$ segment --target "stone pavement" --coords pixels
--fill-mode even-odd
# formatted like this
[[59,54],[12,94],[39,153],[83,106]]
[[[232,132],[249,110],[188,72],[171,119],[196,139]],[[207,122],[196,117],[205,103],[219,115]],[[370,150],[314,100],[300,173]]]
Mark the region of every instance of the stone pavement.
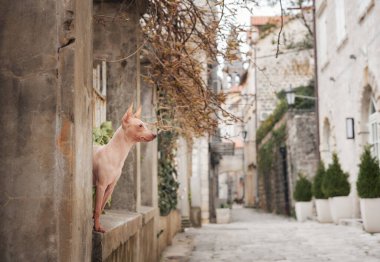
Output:
[[263,213],[252,209],[236,208],[232,210],[232,223],[223,225],[210,224],[198,229],[192,228],[183,233],[177,235],[172,246],[165,250],[162,261],[180,261],[201,262],[216,261],[241,262],[245,261],[254,262],[322,262],[326,261],[339,262],[380,262],[380,234],[369,234],[356,227],[328,224],[323,224],[313,221],[301,223],[297,222],[293,219],[275,215]]

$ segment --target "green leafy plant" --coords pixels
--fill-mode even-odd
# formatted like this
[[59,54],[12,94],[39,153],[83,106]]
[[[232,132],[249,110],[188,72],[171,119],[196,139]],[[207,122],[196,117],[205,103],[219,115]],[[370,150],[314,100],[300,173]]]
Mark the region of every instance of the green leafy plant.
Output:
[[174,162],[174,156],[175,142],[177,139],[177,134],[173,132],[163,132],[159,134],[158,140],[158,144],[159,152],[160,156],[158,166],[158,183],[159,207],[161,216],[165,216],[169,214],[171,210],[175,209],[177,205],[177,192],[179,187],[179,183],[177,181],[177,173]]
[[110,121],[106,121],[102,123],[99,128],[94,128],[92,134],[94,143],[100,145],[104,145],[108,143],[112,137],[114,132],[113,128],[112,127],[112,122]]
[[227,203],[221,203],[220,206],[221,209],[230,208],[231,208],[231,205]]
[[[93,143],[94,143],[98,145],[104,145],[108,143],[112,137],[114,133],[114,131],[112,127],[112,122],[110,121],[106,121],[101,124],[99,128],[97,127],[93,128],[92,137],[93,135]],[[93,205],[95,202],[96,190],[94,186],[93,191]],[[110,206],[111,204],[111,196],[107,202],[107,205]]]
[[359,166],[359,173],[357,183],[357,188],[358,194],[360,198],[380,198],[380,172],[379,161],[371,155],[370,148],[369,146],[366,146],[362,155],[361,156],[361,160]]
[[261,142],[269,132],[273,129],[276,124],[283,116],[287,111],[288,107],[286,101],[284,100],[280,100],[280,102],[277,106],[273,113],[263,122],[257,131],[256,136],[257,145],[258,144],[262,143]]
[[163,216],[168,215],[170,211],[176,208],[177,202],[177,192],[179,184],[176,180],[177,174],[176,170],[171,162],[166,160],[167,161],[160,161],[159,170],[159,202],[160,214]]
[[293,197],[296,201],[301,202],[306,202],[311,201],[312,197],[312,185],[310,181],[304,176],[300,174],[295,186],[295,190],[293,194]]
[[327,199],[326,195],[323,193],[322,188],[322,184],[326,171],[324,164],[322,161],[320,161],[316,174],[313,181],[312,188],[312,192],[315,198],[318,199]]
[[333,155],[333,163],[329,165],[324,178],[322,182],[322,191],[326,197],[348,196],[350,192],[350,185],[348,181],[348,174],[343,171],[339,162],[338,156],[335,152]]

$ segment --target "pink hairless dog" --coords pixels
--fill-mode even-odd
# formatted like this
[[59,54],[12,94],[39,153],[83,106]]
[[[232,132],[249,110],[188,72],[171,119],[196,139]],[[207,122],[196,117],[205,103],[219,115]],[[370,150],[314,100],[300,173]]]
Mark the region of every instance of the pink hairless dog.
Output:
[[133,106],[132,104],[123,117],[122,120],[121,126],[117,129],[109,143],[103,146],[94,146],[93,155],[93,184],[96,188],[96,195],[94,215],[94,230],[100,232],[105,232],[105,230],[100,224],[99,217],[112,193],[117,182],[120,177],[124,163],[131,148],[138,142],[148,142],[153,140],[157,136],[153,132],[149,130],[143,122],[139,119],[141,115],[141,106],[134,115],[132,112]]

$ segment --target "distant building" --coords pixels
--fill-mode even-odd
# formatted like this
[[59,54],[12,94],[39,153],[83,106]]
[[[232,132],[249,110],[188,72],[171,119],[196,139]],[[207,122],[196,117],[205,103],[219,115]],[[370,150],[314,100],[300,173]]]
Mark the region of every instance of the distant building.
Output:
[[[251,17],[251,30],[248,34],[248,40],[251,47],[249,57],[249,65],[246,78],[243,83],[243,95],[245,103],[243,110],[246,136],[244,151],[244,170],[246,175],[245,184],[245,201],[247,206],[260,205],[259,199],[270,198],[278,198],[273,196],[274,192],[268,185],[273,183],[267,181],[267,189],[261,189],[263,181],[259,181],[258,168],[258,154],[257,150],[260,145],[256,143],[256,132],[262,124],[274,111],[279,102],[278,93],[285,91],[292,87],[308,86],[312,82],[314,75],[314,55],[312,37],[302,20],[295,17],[283,17],[283,26],[280,40],[278,37],[281,25],[281,17]],[[287,153],[284,158],[287,162],[287,170],[279,170],[286,173],[287,179],[282,182],[290,185],[282,188],[285,192],[281,193],[288,199],[292,194],[293,187],[298,173],[302,172],[313,177],[318,159],[315,137],[311,136],[309,140],[296,152],[303,152],[310,151],[308,155],[300,159],[299,154],[294,155],[295,149],[301,145],[297,139],[286,139]],[[309,121],[298,122],[306,116],[299,116],[295,113],[289,114],[287,133],[296,134],[289,123],[298,123],[297,126],[306,126]],[[280,45],[277,59],[276,57],[278,40]],[[312,120],[308,125],[316,127]],[[307,17],[308,27],[312,20]],[[269,212],[273,209],[265,207]],[[310,114],[311,119],[316,117]]]
[[316,12],[318,63],[319,109],[320,143],[321,158],[328,164],[331,160],[331,154],[335,151],[338,155],[343,169],[350,174],[351,194],[355,200],[355,216],[359,216],[356,188],[359,161],[364,145],[368,144],[372,145],[373,155],[379,158],[380,154],[379,124],[380,96],[379,84],[380,78],[380,33],[378,25],[380,24],[380,8],[379,1],[369,0],[346,1],[342,0],[336,1],[316,0]]

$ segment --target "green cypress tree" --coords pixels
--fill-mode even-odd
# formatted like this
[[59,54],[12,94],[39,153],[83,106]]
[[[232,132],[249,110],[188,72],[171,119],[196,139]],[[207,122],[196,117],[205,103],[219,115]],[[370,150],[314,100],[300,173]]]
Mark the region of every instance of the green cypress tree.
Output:
[[322,191],[326,197],[348,196],[350,192],[350,185],[348,181],[348,174],[344,172],[343,171],[339,162],[338,156],[335,152],[333,155],[333,163],[329,165],[329,166],[323,179],[322,184]]
[[369,146],[366,146],[362,155],[361,156],[361,161],[359,165],[359,173],[357,183],[357,188],[358,194],[360,198],[380,198],[380,171],[379,162],[376,158],[372,157]]
[[320,161],[313,183],[312,188],[312,192],[315,198],[318,199],[327,199],[326,195],[323,193],[322,188],[322,184],[326,171],[323,161]]
[[296,183],[295,190],[293,194],[293,196],[296,201],[300,201],[305,202],[311,201],[312,197],[312,192],[311,187],[312,187],[311,183],[307,178],[302,175],[299,175],[299,178]]

